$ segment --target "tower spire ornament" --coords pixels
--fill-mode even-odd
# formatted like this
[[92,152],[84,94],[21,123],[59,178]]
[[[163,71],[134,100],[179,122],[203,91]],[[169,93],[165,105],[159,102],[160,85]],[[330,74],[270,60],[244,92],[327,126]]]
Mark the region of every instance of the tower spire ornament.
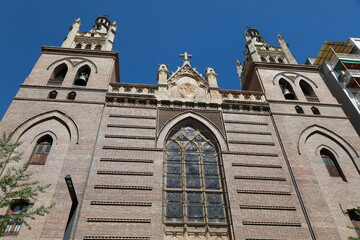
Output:
[[184,58],[183,63],[186,64],[184,63],[189,63],[191,62],[187,59],[192,58],[192,55],[187,53],[188,52],[184,52],[184,53],[179,55],[179,56]]

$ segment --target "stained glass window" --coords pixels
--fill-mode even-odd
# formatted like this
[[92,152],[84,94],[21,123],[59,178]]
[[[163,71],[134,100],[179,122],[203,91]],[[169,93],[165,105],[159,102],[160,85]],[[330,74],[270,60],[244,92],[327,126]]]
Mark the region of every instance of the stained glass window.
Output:
[[[218,152],[216,150],[216,146],[215,141],[210,139],[209,134],[189,123],[184,123],[172,131],[166,144],[165,158],[165,209],[164,213],[165,225],[181,225],[185,228],[194,224],[197,226],[204,226],[204,229],[208,229],[212,225],[228,227],[226,204],[221,175]],[[229,239],[228,236],[223,239]]]

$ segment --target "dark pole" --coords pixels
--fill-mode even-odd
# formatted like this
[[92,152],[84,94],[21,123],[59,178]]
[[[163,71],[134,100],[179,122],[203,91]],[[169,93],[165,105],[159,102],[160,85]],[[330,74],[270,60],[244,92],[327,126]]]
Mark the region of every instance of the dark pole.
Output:
[[77,208],[78,202],[74,186],[72,180],[71,175],[66,175],[65,177],[65,181],[67,185],[68,190],[72,201],[72,204],[68,219],[64,235],[63,240],[70,240],[70,238],[74,221],[75,217],[75,213]]

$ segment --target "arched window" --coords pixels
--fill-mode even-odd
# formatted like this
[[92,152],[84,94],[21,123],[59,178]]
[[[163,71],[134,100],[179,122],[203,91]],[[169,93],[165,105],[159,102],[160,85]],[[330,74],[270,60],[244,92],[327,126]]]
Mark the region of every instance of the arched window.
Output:
[[91,44],[87,44],[85,47],[85,49],[91,49]]
[[[189,122],[185,122],[178,125],[171,131],[165,146],[165,179],[164,193],[165,200],[164,213],[165,235],[176,226],[179,234],[184,234],[188,236],[194,236],[200,232],[207,239],[218,233],[223,233],[222,239],[229,239],[228,212],[227,214],[226,199],[221,175],[222,173],[219,161],[219,157],[214,139],[204,127]],[[172,239],[173,235],[172,233],[164,239]],[[199,226],[195,231],[194,226]]]
[[283,93],[285,99],[291,100],[295,100],[297,99],[292,87],[286,80],[282,79],[280,79],[279,84]]
[[332,153],[326,149],[323,149],[320,151],[321,157],[328,171],[330,176],[335,177],[340,177],[344,180],[342,181],[346,181],[346,179],[336,159]]
[[295,109],[298,114],[304,114],[303,108],[299,106],[295,106]]
[[299,83],[300,87],[302,90],[307,100],[307,101],[314,102],[319,102],[319,101],[315,93],[312,88],[306,81],[302,80]]
[[260,57],[260,59],[262,62],[266,62],[266,59],[264,57]]
[[274,63],[275,61],[276,60],[272,57],[269,57],[269,62],[270,62]]
[[56,93],[58,92],[54,90],[52,91],[48,94],[48,98],[51,99],[56,99],[58,93]]
[[29,163],[31,164],[40,165],[44,165],[46,161],[48,155],[52,146],[53,140],[49,135],[46,135],[38,140],[34,149],[31,157]]
[[68,70],[67,64],[63,63],[61,64],[55,68],[48,82],[48,84],[55,85],[61,85],[63,81],[64,80]]
[[68,100],[75,100],[76,96],[76,93],[74,92],[70,92],[67,97]]
[[313,113],[313,114],[318,115],[320,115],[320,113],[319,109],[315,107],[311,107],[311,109]]
[[280,63],[284,63],[283,59],[282,58],[278,58],[278,62]]
[[82,48],[82,44],[81,43],[77,43],[79,44],[76,44],[75,48],[80,49]]
[[20,200],[15,202],[15,203],[11,205],[6,215],[10,215],[10,219],[9,221],[5,223],[5,230],[0,234],[7,235],[18,235],[19,232],[21,228],[22,222],[20,215],[24,214],[26,213],[29,206],[29,203],[23,200]]
[[89,66],[85,65],[80,68],[79,69],[76,75],[75,82],[74,80],[74,85],[82,86],[86,86],[91,72],[91,70]]
[[101,50],[101,45],[96,45],[94,49],[97,50]]

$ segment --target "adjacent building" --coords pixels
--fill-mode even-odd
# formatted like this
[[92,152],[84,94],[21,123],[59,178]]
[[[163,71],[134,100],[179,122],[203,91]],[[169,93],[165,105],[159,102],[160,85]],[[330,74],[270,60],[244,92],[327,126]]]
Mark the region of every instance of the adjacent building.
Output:
[[308,64],[320,65],[320,73],[331,92],[342,105],[343,109],[359,135],[360,135],[360,56],[360,38],[351,38],[346,42],[340,42],[326,41],[323,45],[317,57],[313,62],[308,61]]
[[[211,66],[201,73],[191,65],[191,55],[185,52],[178,67],[160,64],[157,73],[158,85],[120,83],[119,54],[112,49],[117,24],[106,17],[99,17],[89,32],[79,32],[80,20],[75,21],[62,47],[42,47],[42,54],[16,95],[1,123],[2,131],[14,131],[13,140],[22,142],[23,162],[30,161],[29,170],[40,183],[52,185],[35,203],[20,203],[2,210],[3,214],[13,214],[24,205],[57,203],[50,213],[30,222],[32,230],[9,221],[4,239],[63,239],[65,231],[70,229],[70,238],[81,240],[109,239],[126,240],[263,240],[278,239],[307,240],[311,239],[337,240],[358,234],[345,226],[358,224],[353,209],[360,205],[359,166],[360,141],[357,134],[341,107],[322,79],[316,66],[298,65],[283,37],[278,37],[280,47],[268,45],[257,29],[249,28],[245,33],[247,50],[245,64],[237,63],[243,90],[227,90],[219,88],[218,81],[224,81]],[[74,216],[74,222],[68,222],[72,201],[63,176],[71,176],[79,203]]]

